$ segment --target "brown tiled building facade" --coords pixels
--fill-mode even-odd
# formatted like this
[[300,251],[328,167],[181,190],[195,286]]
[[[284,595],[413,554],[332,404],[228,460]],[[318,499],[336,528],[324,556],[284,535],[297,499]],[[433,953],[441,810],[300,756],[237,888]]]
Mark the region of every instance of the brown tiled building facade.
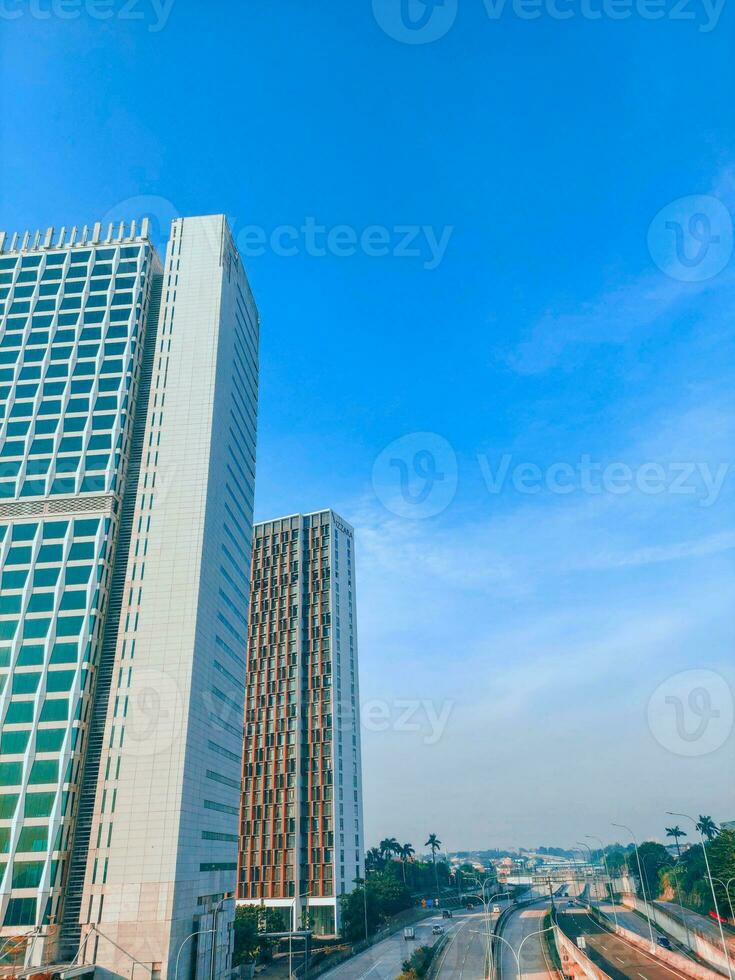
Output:
[[355,879],[363,875],[363,836],[355,584],[354,532],[350,525],[330,510],[255,524],[254,528],[247,670],[238,900],[284,909],[284,928],[292,921],[297,928],[308,922],[317,934],[332,934],[339,929],[339,895],[353,889]]

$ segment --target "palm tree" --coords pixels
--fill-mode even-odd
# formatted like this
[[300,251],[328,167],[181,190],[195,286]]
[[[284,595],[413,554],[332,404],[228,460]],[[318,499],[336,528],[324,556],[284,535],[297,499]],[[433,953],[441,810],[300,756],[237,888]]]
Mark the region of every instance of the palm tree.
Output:
[[384,839],[381,841],[379,847],[381,855],[386,861],[392,859],[393,856],[399,854],[401,849],[401,846],[395,837]]
[[687,836],[687,833],[685,832],[677,825],[677,826],[665,828],[667,837],[674,838],[677,852],[677,857],[680,862],[681,859],[681,853],[679,841],[679,837]]
[[373,847],[367,851],[365,861],[366,869],[371,870],[379,870],[384,862],[379,848]]
[[438,875],[436,865],[436,851],[438,851],[441,845],[441,843],[436,834],[432,833],[429,837],[424,846],[430,847],[434,872],[437,896],[438,897],[439,886],[438,885]]
[[712,841],[720,831],[716,824],[710,816],[699,815],[699,820],[696,825],[696,829],[709,841]]
[[406,883],[406,862],[410,860],[415,855],[415,850],[410,843],[406,843],[400,847],[399,856],[401,860],[403,868],[403,876],[404,886]]

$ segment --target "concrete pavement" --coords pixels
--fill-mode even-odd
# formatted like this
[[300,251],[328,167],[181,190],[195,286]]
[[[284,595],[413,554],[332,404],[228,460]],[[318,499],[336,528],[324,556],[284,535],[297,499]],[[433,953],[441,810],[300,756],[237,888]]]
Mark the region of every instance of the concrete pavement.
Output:
[[[439,955],[437,962],[436,980],[482,980],[486,975],[487,930],[488,923],[483,910],[465,913],[459,916],[455,913],[456,923],[444,948]],[[491,916],[490,930],[497,916]]]
[[651,955],[631,945],[600,926],[586,912],[575,909],[559,911],[558,921],[564,932],[575,942],[580,935],[584,937],[587,955],[614,980],[671,980],[675,978],[682,980],[690,980],[686,975]]
[[540,905],[519,909],[509,917],[503,929],[502,937],[505,942],[501,942],[498,954],[500,962],[500,972],[503,980],[515,980],[519,974],[515,956],[506,943],[513,947],[516,957],[520,949],[521,977],[525,980],[545,980],[554,975],[553,965],[548,961],[542,935],[533,935],[543,929],[544,917],[549,905],[548,901]]
[[403,962],[410,957],[414,950],[420,946],[433,946],[441,937],[432,937],[432,927],[438,923],[454,929],[457,919],[443,920],[440,914],[423,920],[414,926],[416,937],[412,942],[404,939],[402,929],[393,935],[348,960],[322,975],[323,980],[394,980],[401,972]]

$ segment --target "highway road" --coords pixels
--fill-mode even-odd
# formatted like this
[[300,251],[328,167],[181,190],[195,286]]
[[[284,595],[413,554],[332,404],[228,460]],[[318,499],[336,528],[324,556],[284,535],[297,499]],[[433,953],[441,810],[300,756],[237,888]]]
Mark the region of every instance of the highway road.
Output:
[[[597,904],[600,911],[610,919],[612,925],[616,920],[620,926],[634,933],[650,943],[650,934],[648,922],[645,916],[625,906],[602,902]],[[668,937],[674,951],[691,959],[693,963],[698,963],[697,959],[688,947],[666,933],[653,922],[652,927],[654,939],[663,935]]]
[[447,921],[438,915],[425,919],[415,925],[416,939],[412,941],[405,941],[402,930],[384,940],[322,975],[325,980],[394,980],[401,972],[403,963],[417,947],[424,945],[432,947],[439,937],[432,936],[432,927],[437,924],[449,925],[453,929],[460,925],[457,918]]
[[[481,907],[480,910],[461,914],[455,913],[454,925],[449,935],[447,943],[438,956],[436,980],[482,980],[486,975],[487,919]],[[498,916],[491,915],[490,930]]]
[[[721,941],[719,927],[716,921],[684,908],[673,902],[657,901],[653,903],[674,916],[685,917],[690,928],[703,934],[713,942],[716,946],[721,947]],[[731,956],[735,951],[735,937],[732,930],[724,925],[723,929],[728,947],[731,951]]]
[[[544,917],[549,905],[548,901],[536,906],[519,909],[508,918],[502,932],[502,937],[505,942],[501,942],[498,954],[502,980],[514,980],[519,976],[516,958],[520,949],[520,973],[523,980],[547,980],[551,976],[555,976],[554,968],[548,959],[542,935],[533,935],[543,929]],[[513,947],[514,954],[506,943]]]
[[558,918],[563,931],[576,941],[578,937],[583,936],[587,945],[586,953],[614,980],[671,980],[675,978],[682,980],[689,980],[687,976],[646,952],[635,947],[598,925],[587,913],[578,909],[560,910]]

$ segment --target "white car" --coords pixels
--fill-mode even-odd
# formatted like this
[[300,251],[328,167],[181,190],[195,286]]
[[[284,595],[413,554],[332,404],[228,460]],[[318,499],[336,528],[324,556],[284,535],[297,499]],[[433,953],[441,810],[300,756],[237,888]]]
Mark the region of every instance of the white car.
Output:
[[496,904],[492,908],[492,913],[495,914],[500,914],[502,910],[500,906]]
[[444,927],[438,924],[433,926],[432,931],[433,936],[444,935]]

